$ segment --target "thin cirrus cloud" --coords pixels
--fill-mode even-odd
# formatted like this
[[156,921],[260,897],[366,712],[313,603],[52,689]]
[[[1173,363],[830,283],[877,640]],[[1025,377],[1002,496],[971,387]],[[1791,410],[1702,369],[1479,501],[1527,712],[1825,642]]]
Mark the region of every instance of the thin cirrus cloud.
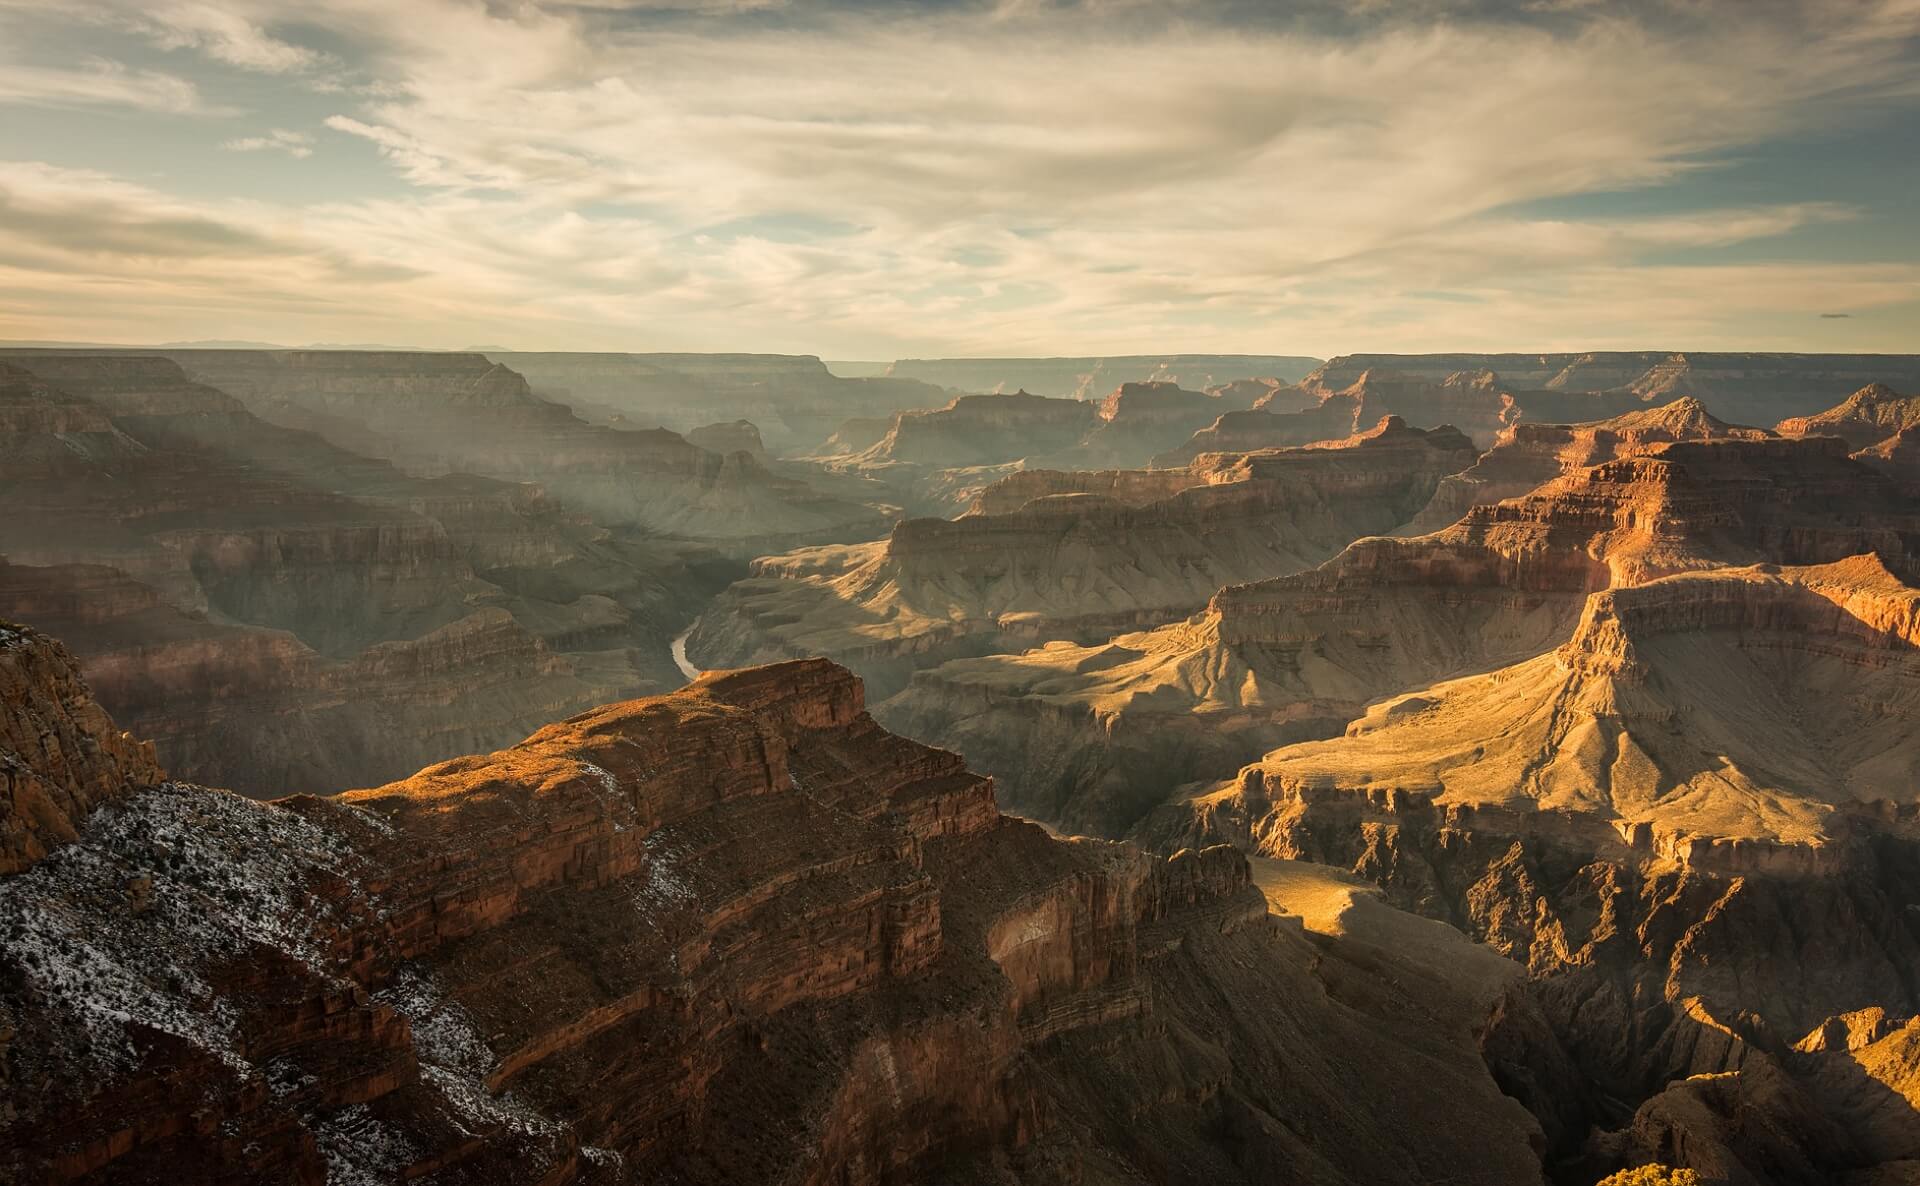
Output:
[[276,128],[263,135],[234,138],[223,142],[221,147],[229,151],[242,152],[281,152],[297,159],[305,159],[313,154],[313,137],[309,134],[284,129]]
[[[1771,200],[1701,203],[1690,188],[1748,145],[1844,125],[1914,101],[1920,12],[1907,3],[1741,5],[1690,3],[1515,9],[1328,3],[1298,21],[1255,19],[1222,4],[1130,2],[826,7],[745,3],[486,5],[458,0],[334,0],[311,6],[234,2],[96,7],[87,15],[160,56],[124,70],[184,74],[191,100],[167,110],[126,100],[154,118],[201,119],[214,149],[315,158],[306,169],[374,161],[385,182],[312,200],[172,193],[162,177],[73,206],[73,175],[0,165],[0,198],[60,221],[67,232],[34,246],[0,224],[0,310],[44,308],[28,336],[58,336],[64,309],[117,316],[146,337],[405,337],[432,346],[484,339],[563,348],[790,348],[845,356],[1018,350],[1403,348],[1652,345],[1868,348],[1920,300],[1916,252],[1769,252],[1801,239],[1913,234],[1868,204],[1827,198],[1816,179]],[[231,79],[267,75],[299,103],[254,100],[245,134],[203,110],[245,94]],[[1671,196],[1670,206],[1547,217],[1540,203],[1625,192]],[[167,241],[164,279],[142,264],[155,208],[180,225],[229,229]]]

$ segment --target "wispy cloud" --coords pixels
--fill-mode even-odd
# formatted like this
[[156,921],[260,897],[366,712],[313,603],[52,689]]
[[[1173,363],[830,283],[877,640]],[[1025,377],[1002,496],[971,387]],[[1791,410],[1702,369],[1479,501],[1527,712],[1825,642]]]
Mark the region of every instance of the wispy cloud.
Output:
[[[1711,254],[1861,217],[1859,207],[1820,197],[1656,213],[1550,217],[1517,213],[1569,195],[1684,185],[1714,156],[1913,94],[1920,13],[1908,0],[1734,5],[1729,0],[1457,7],[1412,2],[1300,5],[1288,19],[1242,20],[1247,5],[1096,0],[846,9],[744,2],[526,4],[225,1],[100,8],[170,52],[332,87],[335,64],[368,82],[331,99],[329,160],[376,152],[393,183],[383,197],[273,206],[172,198],[161,192],[65,213],[116,243],[115,220],[151,230],[153,202],[184,226],[219,225],[306,269],[302,316],[352,320],[381,300],[377,333],[269,323],[292,305],[248,301],[247,283],[289,296],[283,268],[243,269],[231,288],[232,323],[169,327],[166,336],[393,337],[398,322],[425,344],[537,334],[556,344],[900,351],[1105,350],[1155,343],[1194,348],[1599,344],[1601,340],[1725,345],[1825,307],[1864,311],[1920,299],[1920,265],[1715,263]],[[137,290],[144,272],[78,246],[9,275],[14,286]],[[311,136],[281,129],[212,143],[236,151],[313,152]],[[230,266],[233,253],[216,239],[203,249],[209,270]]]
[[313,155],[312,138],[309,134],[285,129],[276,128],[264,135],[235,138],[223,142],[221,147],[229,151],[242,152],[256,152],[267,151],[282,152],[299,160]]

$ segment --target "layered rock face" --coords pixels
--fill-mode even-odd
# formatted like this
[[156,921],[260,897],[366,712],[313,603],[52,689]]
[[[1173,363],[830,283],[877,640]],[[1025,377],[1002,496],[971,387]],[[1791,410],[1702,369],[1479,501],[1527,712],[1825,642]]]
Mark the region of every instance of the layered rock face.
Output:
[[912,672],[957,656],[1021,648],[1049,640],[1088,641],[1191,614],[1223,584],[1297,571],[1328,557],[1355,536],[1390,530],[1426,501],[1442,477],[1472,462],[1474,450],[1453,430],[1420,431],[1389,418],[1365,434],[1322,448],[1205,456],[1187,470],[1053,475],[1031,470],[988,488],[975,501],[989,512],[955,520],[909,519],[882,546],[801,552],[757,562],[753,577],[732,587],[703,614],[687,645],[695,663],[717,667],[821,653],[851,666],[884,694],[902,687]]
[[1911,975],[1920,950],[1906,916],[1919,893],[1920,595],[1869,555],[1817,567],[1716,569],[1593,594],[1573,638],[1557,650],[1502,670],[1405,693],[1377,703],[1340,738],[1279,748],[1229,781],[1163,809],[1141,829],[1162,844],[1223,837],[1264,854],[1344,865],[1384,887],[1392,900],[1449,921],[1529,966],[1537,999],[1577,1073],[1533,1088],[1551,1131],[1554,1098],[1578,1103],[1555,1142],[1597,1164],[1651,1157],[1732,1182],[1828,1182],[1920,1149],[1920,1115],[1910,1106],[1912,1036],[1894,1019],[1920,1010]]
[[[1178,468],[1209,452],[1231,453],[1264,449],[1297,447],[1351,435],[1361,410],[1358,398],[1336,394],[1304,408],[1281,411],[1290,402],[1281,394],[1270,392],[1261,398],[1271,401],[1256,409],[1225,412],[1208,426],[1194,433],[1184,444],[1155,455],[1150,461],[1155,468]],[[1295,389],[1276,389],[1280,393]]]
[[[883,733],[864,712],[857,680],[814,661],[710,676],[677,695],[608,706],[544,729],[511,749],[434,766],[406,781],[342,797],[261,803],[178,783],[117,789],[64,847],[0,877],[0,1006],[16,1039],[1,1047],[0,1163],[8,1177],[35,1181],[708,1183],[1270,1181],[1307,1166],[1298,1180],[1338,1184],[1437,1180],[1467,1167],[1479,1183],[1537,1183],[1539,1126],[1496,1087],[1476,1048],[1487,1000],[1403,987],[1369,953],[1271,918],[1242,858],[1224,847],[1157,860],[1118,844],[1059,840],[994,810],[992,786],[947,754]],[[57,677],[27,704],[7,697],[0,737],[22,734],[15,720],[57,715]],[[80,730],[110,745],[98,719]]]
[[1449,529],[1416,539],[1363,539],[1313,571],[1224,589],[1192,620],[1084,647],[1060,647],[953,662],[925,672],[879,710],[890,726],[960,750],[977,766],[1000,777],[1010,805],[1076,829],[1121,835],[1176,785],[1230,770],[1281,744],[1335,734],[1371,700],[1454,675],[1486,670],[1550,651],[1569,637],[1589,593],[1677,572],[1762,562],[1818,565],[1873,550],[1904,572],[1920,549],[1920,519],[1896,482],[1849,458],[1840,440],[1681,441],[1558,479],[1525,498],[1476,507]]
[[559,500],[605,524],[631,525],[708,544],[742,557],[806,543],[869,539],[883,533],[889,518],[876,509],[816,491],[802,481],[773,472],[750,456],[712,453],[663,428],[629,431],[586,423],[565,406],[535,397],[521,374],[478,355],[337,351],[189,351],[168,353],[193,376],[236,396],[266,421],[318,433],[340,447],[391,461],[411,473],[428,476],[459,472],[537,483]]
[[1227,355],[1174,355],[1030,359],[905,359],[894,361],[885,373],[892,378],[915,380],[954,390],[976,392],[1027,391],[1049,397],[1092,399],[1122,383],[1164,382],[1196,390],[1262,377],[1292,382],[1321,364],[1316,358],[1289,356]]
[[1875,383],[1856,391],[1843,402],[1816,415],[1782,420],[1776,428],[1782,436],[1834,436],[1845,440],[1855,450],[1868,449],[1907,429],[1920,426],[1920,396],[1902,396],[1884,384]]
[[1446,528],[1474,506],[1520,497],[1551,480],[1606,461],[1643,454],[1673,441],[1732,439],[1757,440],[1772,435],[1764,430],[1731,425],[1710,415],[1699,401],[1687,397],[1653,409],[1637,410],[1608,420],[1572,425],[1525,422],[1510,425],[1473,467],[1444,480],[1428,507],[1402,530],[1406,534],[1421,534]]
[[488,352],[486,357],[525,376],[536,394],[602,424],[618,417],[641,428],[661,427],[684,433],[711,422],[717,413],[752,420],[775,452],[786,453],[812,446],[850,417],[887,416],[903,408],[938,406],[949,397],[942,387],[909,379],[879,377],[851,379],[834,376],[817,357],[737,354],[660,354]]
[[162,358],[52,355],[20,356],[40,370],[0,376],[0,408],[5,408],[0,489],[13,513],[0,522],[0,612],[58,631],[70,641],[116,716],[155,741],[176,773],[265,794],[378,781],[450,753],[500,744],[559,714],[680,683],[667,643],[703,597],[738,571],[712,553],[596,524],[557,505],[538,488],[463,475],[419,479],[303,432],[271,425]]
[[76,839],[94,810],[164,779],[152,747],[116,730],[82,683],[74,660],[58,642],[0,620],[0,876],[22,871],[61,845]]

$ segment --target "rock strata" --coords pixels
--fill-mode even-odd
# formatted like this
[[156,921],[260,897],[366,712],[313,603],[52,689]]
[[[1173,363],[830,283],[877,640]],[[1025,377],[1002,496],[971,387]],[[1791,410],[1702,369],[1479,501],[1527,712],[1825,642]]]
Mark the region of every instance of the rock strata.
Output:
[[11,1179],[53,1182],[547,1182],[1270,1181],[1276,1165],[1311,1164],[1317,1183],[1430,1181],[1469,1165],[1482,1183],[1537,1183],[1539,1129],[1480,1062],[1469,1014],[1450,1013],[1270,916],[1241,856],[1222,848],[1155,859],[1119,844],[1060,840],[994,810],[992,786],[947,754],[883,733],[863,711],[859,682],[831,664],[811,662],[709,676],[674,696],[610,705],[543,729],[516,747],[434,766],[405,781],[336,798],[259,803],[179,783],[137,787],[97,810],[67,846],[0,877],[0,1007],[9,1024],[0,1089],[0,1165]]

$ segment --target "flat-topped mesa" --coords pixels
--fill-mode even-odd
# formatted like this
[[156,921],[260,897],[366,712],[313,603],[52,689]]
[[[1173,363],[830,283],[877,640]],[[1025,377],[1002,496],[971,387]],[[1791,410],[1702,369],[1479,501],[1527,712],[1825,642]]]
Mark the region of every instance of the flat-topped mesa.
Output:
[[[1220,847],[1159,860],[1117,844],[1060,840],[994,810],[991,785],[948,754],[881,731],[860,709],[857,680],[815,661],[711,675],[679,693],[582,712],[504,750],[435,765],[404,781],[339,797],[259,803],[178,783],[131,790],[32,868],[0,874],[0,1009],[20,1034],[0,1096],[0,1175],[24,1181],[534,1181],[548,1183],[989,1181],[1030,1158],[1109,1166],[1131,1180],[1178,1156],[1214,1181],[1248,1185],[1287,1151],[1306,1150],[1339,1186],[1442,1173],[1469,1160],[1495,1186],[1537,1182],[1536,1126],[1497,1090],[1473,1039],[1478,1013],[1448,1012],[1441,1027],[1394,982],[1270,919],[1240,855]],[[1216,1140],[1222,1089],[1264,1117],[1251,1161]],[[1383,1119],[1373,1103],[1387,1082],[1411,1112]],[[1258,1005],[1277,993],[1295,1006],[1279,1016]]]
[[1332,447],[1202,457],[1188,470],[1058,475],[1038,470],[1011,476],[982,494],[978,506],[1010,509],[949,519],[910,519],[897,525],[883,548],[815,549],[764,560],[705,613],[687,644],[694,661],[720,666],[821,653],[854,667],[886,696],[903,685],[913,671],[944,659],[1065,638],[1085,641],[1185,616],[1202,606],[1223,582],[1299,570],[1327,557],[1356,535],[1390,529],[1447,474],[1470,462],[1475,454],[1465,438],[1452,429],[1421,431],[1392,419]]
[[[1880,817],[1855,805],[1914,803],[1920,756],[1908,735],[1920,732],[1920,708],[1909,687],[1920,670],[1920,591],[1901,582],[1873,556],[1859,556],[1826,566],[1721,568],[1593,594],[1571,639],[1558,650],[1497,671],[1443,682],[1376,703],[1337,739],[1300,743],[1270,752],[1258,764],[1263,815],[1243,819],[1241,836],[1259,836],[1279,856],[1306,834],[1282,822],[1292,805],[1329,802],[1348,794],[1372,801],[1390,788],[1447,809],[1472,809],[1481,830],[1571,837],[1613,827],[1623,842],[1707,871],[1755,870],[1829,872],[1854,857],[1832,846]],[[1812,696],[1824,709],[1811,717],[1794,707],[1798,696]],[[1248,811],[1245,774],[1226,793]]]
[[1885,384],[1873,383],[1853,393],[1842,403],[1815,415],[1784,419],[1775,429],[1782,436],[1836,436],[1846,441],[1853,450],[1868,449],[1911,427],[1920,426],[1920,396],[1903,396]]
[[885,437],[863,455],[868,461],[909,463],[946,468],[1000,463],[1067,450],[1081,441],[1099,422],[1100,405],[1089,401],[1032,396],[1023,391],[1007,395],[963,395],[941,408],[897,413]]
[[72,656],[58,643],[30,629],[0,620],[0,876],[17,873],[77,836],[94,810],[164,780],[152,746],[120,731],[92,699]]
[[1722,631],[1802,636],[1817,653],[1866,665],[1884,665],[1900,654],[1920,648],[1920,592],[1890,572],[1878,556],[1868,554],[1816,566],[1713,569],[1670,576],[1641,585],[1604,591],[1590,596],[1574,635],[1558,653],[1570,668],[1637,678],[1648,670],[1635,656],[1635,643],[1667,635]]
[[1445,480],[1428,507],[1402,530],[1402,534],[1423,534],[1445,528],[1476,506],[1521,496],[1551,480],[1606,461],[1644,454],[1671,442],[1687,440],[1762,439],[1772,435],[1765,430],[1731,425],[1711,415],[1699,401],[1687,396],[1660,407],[1639,409],[1607,420],[1578,424],[1554,424],[1523,421],[1509,426],[1474,466]]
[[86,397],[117,418],[201,416],[229,416],[246,412],[242,402],[228,393],[192,379],[175,360],[157,355],[104,353],[68,353],[33,351],[7,354],[9,362],[54,387]]

